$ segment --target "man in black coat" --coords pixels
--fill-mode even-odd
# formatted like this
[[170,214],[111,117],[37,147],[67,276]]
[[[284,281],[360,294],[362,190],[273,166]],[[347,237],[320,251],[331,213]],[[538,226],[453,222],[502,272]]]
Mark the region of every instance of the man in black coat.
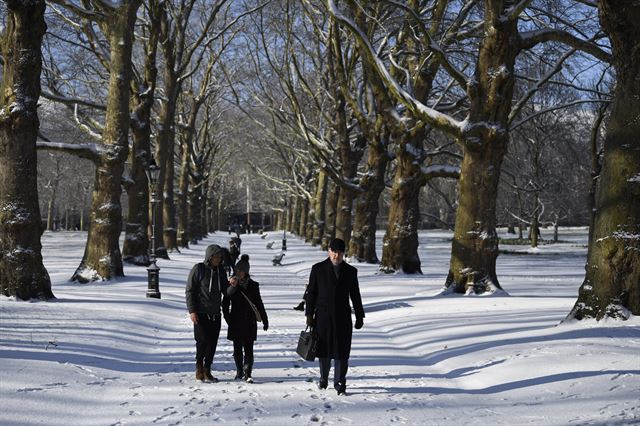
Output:
[[221,316],[222,296],[226,293],[229,283],[222,264],[222,248],[215,244],[207,247],[204,262],[194,265],[187,280],[185,294],[187,308],[194,326],[194,337],[196,341],[196,380],[214,382],[219,381],[211,375],[211,367],[215,353],[221,327]]
[[352,303],[356,318],[355,325],[356,330],[362,328],[365,315],[360,294],[356,268],[344,262],[345,242],[340,239],[333,239],[329,246],[329,257],[325,260],[316,264],[312,268],[307,289],[306,307],[307,325],[314,326],[318,334],[317,355],[319,359],[320,377],[318,385],[319,389],[326,389],[331,365],[331,359],[335,359],[334,372],[334,387],[339,395],[346,394],[346,378],[352,338],[352,325],[350,299]]

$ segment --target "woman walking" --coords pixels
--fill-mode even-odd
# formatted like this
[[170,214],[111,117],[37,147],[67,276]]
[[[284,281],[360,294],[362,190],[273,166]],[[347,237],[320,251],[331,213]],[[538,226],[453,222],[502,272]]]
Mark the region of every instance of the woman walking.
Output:
[[252,374],[252,369],[254,361],[253,348],[257,335],[257,322],[262,322],[264,331],[268,330],[268,317],[260,295],[259,284],[250,278],[248,256],[241,259],[235,266],[235,276],[230,278],[227,290],[227,296],[223,301],[223,313],[228,326],[227,338],[233,342],[234,348],[233,354],[237,372],[235,378],[236,380],[241,379],[249,383],[253,383]]

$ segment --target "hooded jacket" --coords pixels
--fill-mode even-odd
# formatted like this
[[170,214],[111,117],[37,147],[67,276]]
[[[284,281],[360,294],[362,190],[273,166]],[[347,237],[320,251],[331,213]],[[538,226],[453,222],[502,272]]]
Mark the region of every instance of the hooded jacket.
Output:
[[186,304],[189,313],[198,313],[213,316],[220,316],[222,301],[222,296],[226,293],[228,285],[228,279],[222,264],[215,268],[209,267],[209,259],[215,255],[222,256],[223,252],[220,246],[214,244],[207,247],[204,262],[195,264],[188,277],[185,290]]

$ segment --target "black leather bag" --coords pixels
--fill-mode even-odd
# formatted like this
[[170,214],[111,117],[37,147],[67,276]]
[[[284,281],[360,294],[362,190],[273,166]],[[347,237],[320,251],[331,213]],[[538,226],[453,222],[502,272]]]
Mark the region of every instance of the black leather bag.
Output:
[[312,328],[308,331],[307,331],[308,328],[301,332],[298,342],[296,353],[305,360],[309,361],[313,361],[316,357],[317,345],[318,341],[317,334],[314,328]]

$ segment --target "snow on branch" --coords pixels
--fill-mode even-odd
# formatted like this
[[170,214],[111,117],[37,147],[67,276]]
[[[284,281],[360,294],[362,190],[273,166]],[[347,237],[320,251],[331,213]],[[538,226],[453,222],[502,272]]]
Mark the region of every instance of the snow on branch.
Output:
[[73,98],[57,95],[46,91],[42,91],[41,96],[45,98],[56,102],[73,105],[78,104],[104,111],[106,111],[106,107],[105,105],[78,98]]
[[423,166],[421,169],[423,176],[427,179],[442,177],[447,178],[452,178],[459,179],[460,175],[460,167],[451,165],[431,165],[427,166]]
[[98,146],[95,144],[75,144],[56,142],[47,142],[39,141],[37,144],[37,149],[51,151],[62,152],[82,158],[88,159],[97,164],[100,155]]
[[81,6],[76,4],[69,0],[48,0],[47,2],[59,5],[65,8],[86,19],[93,21],[101,21],[107,18],[104,13],[98,11],[85,9]]
[[367,37],[357,25],[350,19],[339,12],[335,4],[334,0],[327,0],[330,12],[335,19],[349,29],[362,46],[364,53],[374,69],[387,86],[389,91],[394,98],[403,104],[416,116],[433,126],[455,137],[460,138],[462,137],[466,122],[462,122],[458,121],[452,117],[430,108],[416,99],[404,90],[397,81],[393,78],[380,58],[379,58]]

